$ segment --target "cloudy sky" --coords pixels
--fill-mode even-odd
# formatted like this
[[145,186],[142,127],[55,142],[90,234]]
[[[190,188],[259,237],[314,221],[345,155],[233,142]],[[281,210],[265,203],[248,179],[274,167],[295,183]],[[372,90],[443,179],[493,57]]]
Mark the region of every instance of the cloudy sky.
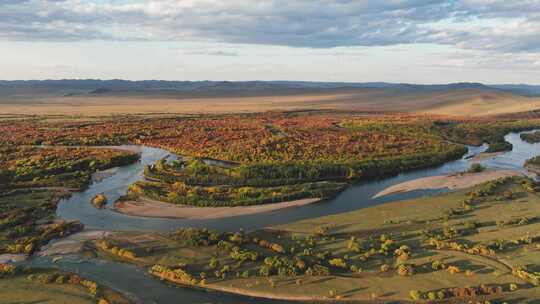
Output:
[[0,79],[118,78],[129,79],[204,80],[305,80],[365,82],[372,81],[423,83],[440,83],[466,81],[490,83],[523,83],[540,84],[540,0],[252,0],[0,0]]

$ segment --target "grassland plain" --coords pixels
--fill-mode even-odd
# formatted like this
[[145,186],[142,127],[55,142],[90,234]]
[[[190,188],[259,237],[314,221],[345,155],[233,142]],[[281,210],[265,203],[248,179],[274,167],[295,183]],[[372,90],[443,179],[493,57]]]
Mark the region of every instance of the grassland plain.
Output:
[[14,268],[13,266],[0,264],[0,288],[2,291],[0,298],[0,303],[29,303],[82,304],[129,304],[131,301],[115,291],[103,286],[99,286],[96,282],[82,278],[77,275],[49,269],[24,269]]
[[203,94],[191,94],[184,92],[112,92],[104,94],[79,94],[73,95],[66,91],[59,94],[49,94],[43,91],[31,92],[19,92],[0,97],[0,114],[40,115],[99,116],[131,114],[155,114],[172,113],[181,115],[186,114],[210,114],[249,113],[273,111],[317,110],[321,109],[332,110],[383,112],[389,111],[423,113],[442,115],[484,116],[533,111],[540,108],[539,98],[522,96],[497,90],[466,88],[442,90],[400,90],[368,88],[364,89],[343,89],[300,91],[294,93],[277,90],[248,94],[236,94],[225,91],[213,91]]
[[94,243],[95,252],[102,258],[133,263],[147,269],[158,278],[176,284],[263,297],[296,300],[304,300],[415,301],[441,300],[456,303],[490,300],[501,302],[518,303],[524,299],[540,300],[538,264],[540,258],[539,227],[540,198],[537,193],[538,187],[533,181],[520,177],[509,177],[490,182],[468,189],[437,196],[391,203],[347,213],[301,221],[265,230],[251,232],[219,233],[206,230],[185,229],[165,234],[117,233]]

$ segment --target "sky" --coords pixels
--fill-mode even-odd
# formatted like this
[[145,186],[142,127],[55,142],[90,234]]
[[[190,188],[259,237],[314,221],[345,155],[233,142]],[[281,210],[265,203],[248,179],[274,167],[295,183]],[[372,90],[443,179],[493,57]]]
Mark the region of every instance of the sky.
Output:
[[540,84],[540,0],[257,0],[0,0],[0,79],[63,79],[68,78],[192,80],[293,80],[319,81],[433,83],[463,82]]

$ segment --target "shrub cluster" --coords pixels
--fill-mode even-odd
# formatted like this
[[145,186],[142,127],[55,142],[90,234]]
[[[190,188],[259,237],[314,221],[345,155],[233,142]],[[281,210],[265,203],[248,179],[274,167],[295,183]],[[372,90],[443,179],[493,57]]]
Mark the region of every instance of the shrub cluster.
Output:
[[512,274],[517,277],[526,281],[535,286],[539,286],[540,284],[540,274],[539,272],[535,272],[529,271],[526,267],[522,266],[513,269]]
[[149,269],[149,273],[160,278],[160,279],[165,280],[179,284],[184,285],[188,285],[192,286],[196,285],[200,283],[196,278],[180,267],[174,268],[169,268],[165,266],[155,264]]
[[411,290],[409,294],[412,300],[426,300],[433,301],[449,299],[458,298],[467,298],[480,296],[499,295],[503,293],[504,289],[502,285],[481,285],[478,287],[461,287],[441,289],[437,290],[424,292],[417,290]]
[[95,207],[99,209],[103,208],[107,202],[107,197],[103,194],[97,194],[96,196],[91,199],[91,204]]
[[451,250],[458,251],[473,255],[487,256],[491,256],[495,255],[495,250],[489,246],[481,244],[478,244],[471,247],[467,244],[460,243],[455,241],[454,242],[450,242],[442,240],[432,238],[427,241],[427,245],[435,247],[438,250]]
[[95,242],[96,247],[106,252],[119,257],[130,259],[136,259],[137,257],[135,253],[134,252],[127,249],[120,248],[117,246],[113,246],[108,242],[105,240],[99,240]]

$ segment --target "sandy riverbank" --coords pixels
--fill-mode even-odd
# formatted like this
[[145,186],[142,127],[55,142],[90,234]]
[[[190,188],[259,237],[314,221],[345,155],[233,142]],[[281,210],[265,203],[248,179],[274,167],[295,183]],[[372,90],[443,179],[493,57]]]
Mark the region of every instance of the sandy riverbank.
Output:
[[28,257],[27,255],[23,254],[1,254],[0,257],[0,264],[11,263],[15,263],[25,261]]
[[216,219],[260,213],[269,212],[287,208],[299,207],[318,202],[320,198],[310,198],[286,202],[251,206],[225,207],[196,207],[175,205],[167,203],[143,199],[139,201],[119,201],[114,204],[114,210],[120,213],[136,216],[162,218],[193,219],[199,220]]
[[[218,284],[207,284],[203,287],[182,284],[165,280],[172,284],[186,288],[190,288],[209,291],[210,292],[221,292],[223,293],[249,297],[257,299],[261,299],[294,302],[306,302],[329,303],[372,303],[370,295],[357,296],[348,298],[329,298],[325,296],[313,296],[308,292],[304,293],[307,295],[297,295],[281,292],[278,290],[265,291],[261,290],[250,290],[246,288],[240,288],[229,286],[225,286]],[[403,301],[404,299],[400,298],[392,299],[386,296],[385,303],[388,301],[394,302]],[[318,281],[323,280],[327,277],[313,277],[313,281]],[[252,283],[246,280],[244,284],[250,284]],[[153,274],[158,277],[160,276]]]
[[100,182],[109,177],[113,176],[119,169],[119,167],[114,167],[112,168],[100,171],[94,172],[92,175],[92,181],[98,183],[96,182]]
[[85,242],[92,240],[100,239],[110,235],[110,232],[106,231],[94,230],[85,230],[80,232],[76,233],[64,238],[57,240],[51,242],[42,248],[38,254],[40,256],[52,256],[73,254],[81,252],[84,246]]
[[458,173],[449,175],[435,176],[416,179],[402,183],[389,187],[378,193],[373,197],[376,198],[395,193],[412,191],[417,190],[437,189],[448,188],[452,190],[457,189],[462,189],[477,185],[485,182],[499,178],[513,176],[522,175],[521,173],[511,170],[489,170],[477,173]]
[[479,162],[485,160],[494,158],[505,153],[506,152],[493,152],[487,153],[489,152],[482,152],[484,153],[480,153],[469,159],[467,159],[471,162]]
[[532,164],[525,164],[525,169],[532,173],[537,174],[535,175],[540,176],[540,166],[539,166]]

